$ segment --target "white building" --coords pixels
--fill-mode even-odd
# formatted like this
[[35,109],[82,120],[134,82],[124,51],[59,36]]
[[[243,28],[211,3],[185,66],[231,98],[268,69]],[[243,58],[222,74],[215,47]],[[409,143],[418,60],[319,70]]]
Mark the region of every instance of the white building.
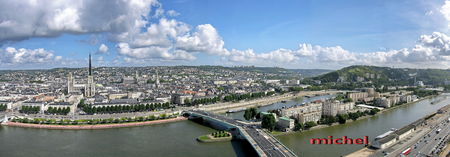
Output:
[[335,101],[329,100],[330,101],[325,101],[323,104],[323,113],[321,114],[328,116],[336,116],[338,114],[339,106],[341,102],[336,100]]
[[366,92],[355,92],[353,93],[348,93],[347,97],[352,99],[352,100],[356,102],[357,101],[363,101],[365,97],[366,98],[367,98],[369,94]]
[[281,110],[281,116],[286,117],[291,117],[296,119],[301,123],[312,121],[316,122],[319,121],[322,115],[322,109],[323,105],[322,102],[317,102],[315,103],[310,103],[302,105],[296,106]]
[[387,108],[391,107],[391,103],[389,98],[388,100],[386,97],[379,97],[381,98],[376,98],[374,102],[375,105]]
[[277,128],[280,130],[285,131],[290,131],[294,129],[295,125],[295,120],[285,117],[280,117],[278,120],[277,124]]

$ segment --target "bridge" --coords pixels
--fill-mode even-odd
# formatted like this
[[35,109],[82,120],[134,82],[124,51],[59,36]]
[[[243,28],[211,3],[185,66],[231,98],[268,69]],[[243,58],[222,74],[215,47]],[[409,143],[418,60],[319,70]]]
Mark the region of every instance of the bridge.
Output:
[[276,138],[260,129],[255,125],[246,124],[242,122],[226,117],[203,111],[197,110],[191,110],[187,111],[183,111],[183,115],[189,116],[190,119],[202,118],[206,122],[210,124],[213,127],[220,130],[226,130],[232,133],[234,138],[242,139],[248,141],[260,157],[297,157],[297,155],[290,150],[280,142]]

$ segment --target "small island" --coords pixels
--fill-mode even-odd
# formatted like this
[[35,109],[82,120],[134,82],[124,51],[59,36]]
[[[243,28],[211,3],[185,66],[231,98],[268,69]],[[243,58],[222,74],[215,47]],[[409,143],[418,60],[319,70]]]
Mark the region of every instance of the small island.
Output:
[[209,134],[200,136],[196,139],[200,142],[216,142],[231,141],[232,138],[231,133],[224,131],[219,131]]

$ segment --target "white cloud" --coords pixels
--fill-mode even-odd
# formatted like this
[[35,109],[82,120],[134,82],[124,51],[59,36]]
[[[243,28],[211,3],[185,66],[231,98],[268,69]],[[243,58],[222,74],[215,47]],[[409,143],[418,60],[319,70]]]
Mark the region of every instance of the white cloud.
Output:
[[170,48],[166,48],[157,46],[152,46],[136,48],[132,48],[126,43],[119,43],[117,46],[119,54],[131,59],[131,58],[139,60],[146,59],[152,59],[156,58],[166,60],[193,60],[197,58],[191,54],[181,51],[169,52]]
[[[390,65],[399,65],[421,67],[447,66],[450,58],[450,37],[442,33],[436,32],[430,35],[422,35],[415,45],[404,49],[363,53],[352,52],[339,46],[326,47],[308,44],[300,44],[298,49],[278,49],[268,52],[260,53],[250,49],[244,50],[226,49],[224,41],[216,29],[210,24],[203,24],[195,26],[191,26],[175,19],[170,19],[180,14],[173,10],[165,11],[157,0],[111,0],[103,1],[81,0],[74,1],[52,0],[25,0],[21,1],[0,1],[0,42],[14,40],[22,40],[34,37],[49,37],[58,36],[64,33],[85,34],[93,34],[101,32],[107,32],[110,42],[115,42],[118,54],[126,61],[145,61],[157,59],[162,60],[180,60],[191,61],[196,59],[196,54],[202,53],[219,56],[232,64],[254,64],[263,66],[304,65],[327,65],[333,68],[355,64],[364,64],[385,66]],[[9,47],[4,50],[0,50],[0,63],[16,64],[29,63],[41,63],[56,60],[61,60],[62,56],[54,56],[53,52],[42,49],[17,49]],[[444,4],[439,11],[450,25],[450,0],[446,0]],[[110,49],[102,43],[98,49],[98,53],[106,53]],[[154,23],[150,23],[148,19],[156,19]],[[426,15],[437,14],[430,11]]]
[[249,64],[255,64],[262,65],[266,64],[267,65],[271,64],[284,63],[288,64],[299,59],[299,57],[295,55],[293,51],[292,50],[284,49],[280,49],[266,53],[255,53],[253,49],[248,49],[243,51],[234,49],[230,51],[230,55],[228,56],[228,60],[234,62],[239,62]]
[[136,47],[158,46],[163,47],[171,47],[173,44],[173,40],[179,36],[187,33],[190,29],[188,25],[184,23],[177,21],[173,19],[169,20],[164,18],[160,18],[159,23],[154,23],[147,27],[145,32],[140,32],[123,34],[117,39],[121,42],[127,42],[131,47]]
[[228,55],[228,51],[224,48],[224,42],[221,37],[213,26],[209,24],[205,24],[201,25],[197,25],[195,32],[191,35],[192,34],[187,34],[183,36],[178,37],[176,40],[176,48],[188,52],[204,52],[209,54],[222,55]]
[[145,32],[133,33],[125,34],[118,39],[122,42],[117,47],[120,55],[124,55],[130,58],[142,59],[159,58],[168,60],[172,59],[177,60],[192,60],[196,58],[193,54],[198,53],[204,53],[216,55],[227,55],[228,51],[224,47],[224,42],[214,27],[208,24],[197,26],[195,30],[192,30],[189,25],[173,19],[160,18],[159,23],[155,23],[147,27]]
[[175,17],[180,15],[180,13],[179,13],[174,10],[168,10],[167,13],[168,17],[169,16]]
[[446,0],[440,9],[440,12],[444,17],[447,21],[450,21],[450,1],[448,0]]
[[40,1],[32,0],[23,0],[19,1],[4,1],[0,2],[0,31],[0,41],[15,40],[21,40],[33,37],[49,37],[61,35],[63,33],[84,33],[107,32],[114,34],[118,34],[135,30],[147,24],[147,18],[152,6],[159,4],[156,0],[132,0],[128,1],[122,0],[111,0],[103,1],[81,0],[72,1],[58,0],[44,0]]
[[422,35],[417,42],[417,44],[410,48],[406,48],[398,50],[385,51],[362,53],[351,52],[339,46],[331,47],[314,46],[310,44],[300,44],[298,49],[294,50],[286,49],[279,49],[264,53],[256,53],[251,49],[243,51],[233,49],[230,55],[226,57],[228,61],[235,63],[240,63],[262,65],[270,66],[283,64],[286,65],[304,65],[312,63],[317,66],[326,65],[332,65],[327,68],[338,68],[339,67],[357,64],[387,66],[392,65],[407,67],[424,68],[434,67],[432,68],[448,68],[448,61],[450,61],[450,37],[442,33],[436,32],[430,35]]
[[21,64],[38,63],[43,63],[48,64],[57,61],[61,60],[63,58],[60,56],[55,56],[53,52],[41,48],[37,49],[28,49],[22,48],[18,49],[11,47],[7,47],[7,48],[0,50],[0,64],[17,65]]
[[103,45],[102,43],[98,49],[98,53],[106,53],[108,51],[108,47],[104,44]]

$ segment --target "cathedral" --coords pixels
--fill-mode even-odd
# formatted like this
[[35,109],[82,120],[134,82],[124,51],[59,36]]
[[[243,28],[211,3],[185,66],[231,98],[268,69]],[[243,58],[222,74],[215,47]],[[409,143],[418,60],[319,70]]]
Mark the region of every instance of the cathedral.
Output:
[[84,90],[84,96],[87,97],[93,97],[95,94],[95,84],[94,79],[92,74],[91,55],[89,55],[89,69],[88,73],[87,82],[86,84],[75,84],[74,78],[72,73],[70,72],[68,76],[68,87],[67,89],[69,94],[76,93],[83,93]]

